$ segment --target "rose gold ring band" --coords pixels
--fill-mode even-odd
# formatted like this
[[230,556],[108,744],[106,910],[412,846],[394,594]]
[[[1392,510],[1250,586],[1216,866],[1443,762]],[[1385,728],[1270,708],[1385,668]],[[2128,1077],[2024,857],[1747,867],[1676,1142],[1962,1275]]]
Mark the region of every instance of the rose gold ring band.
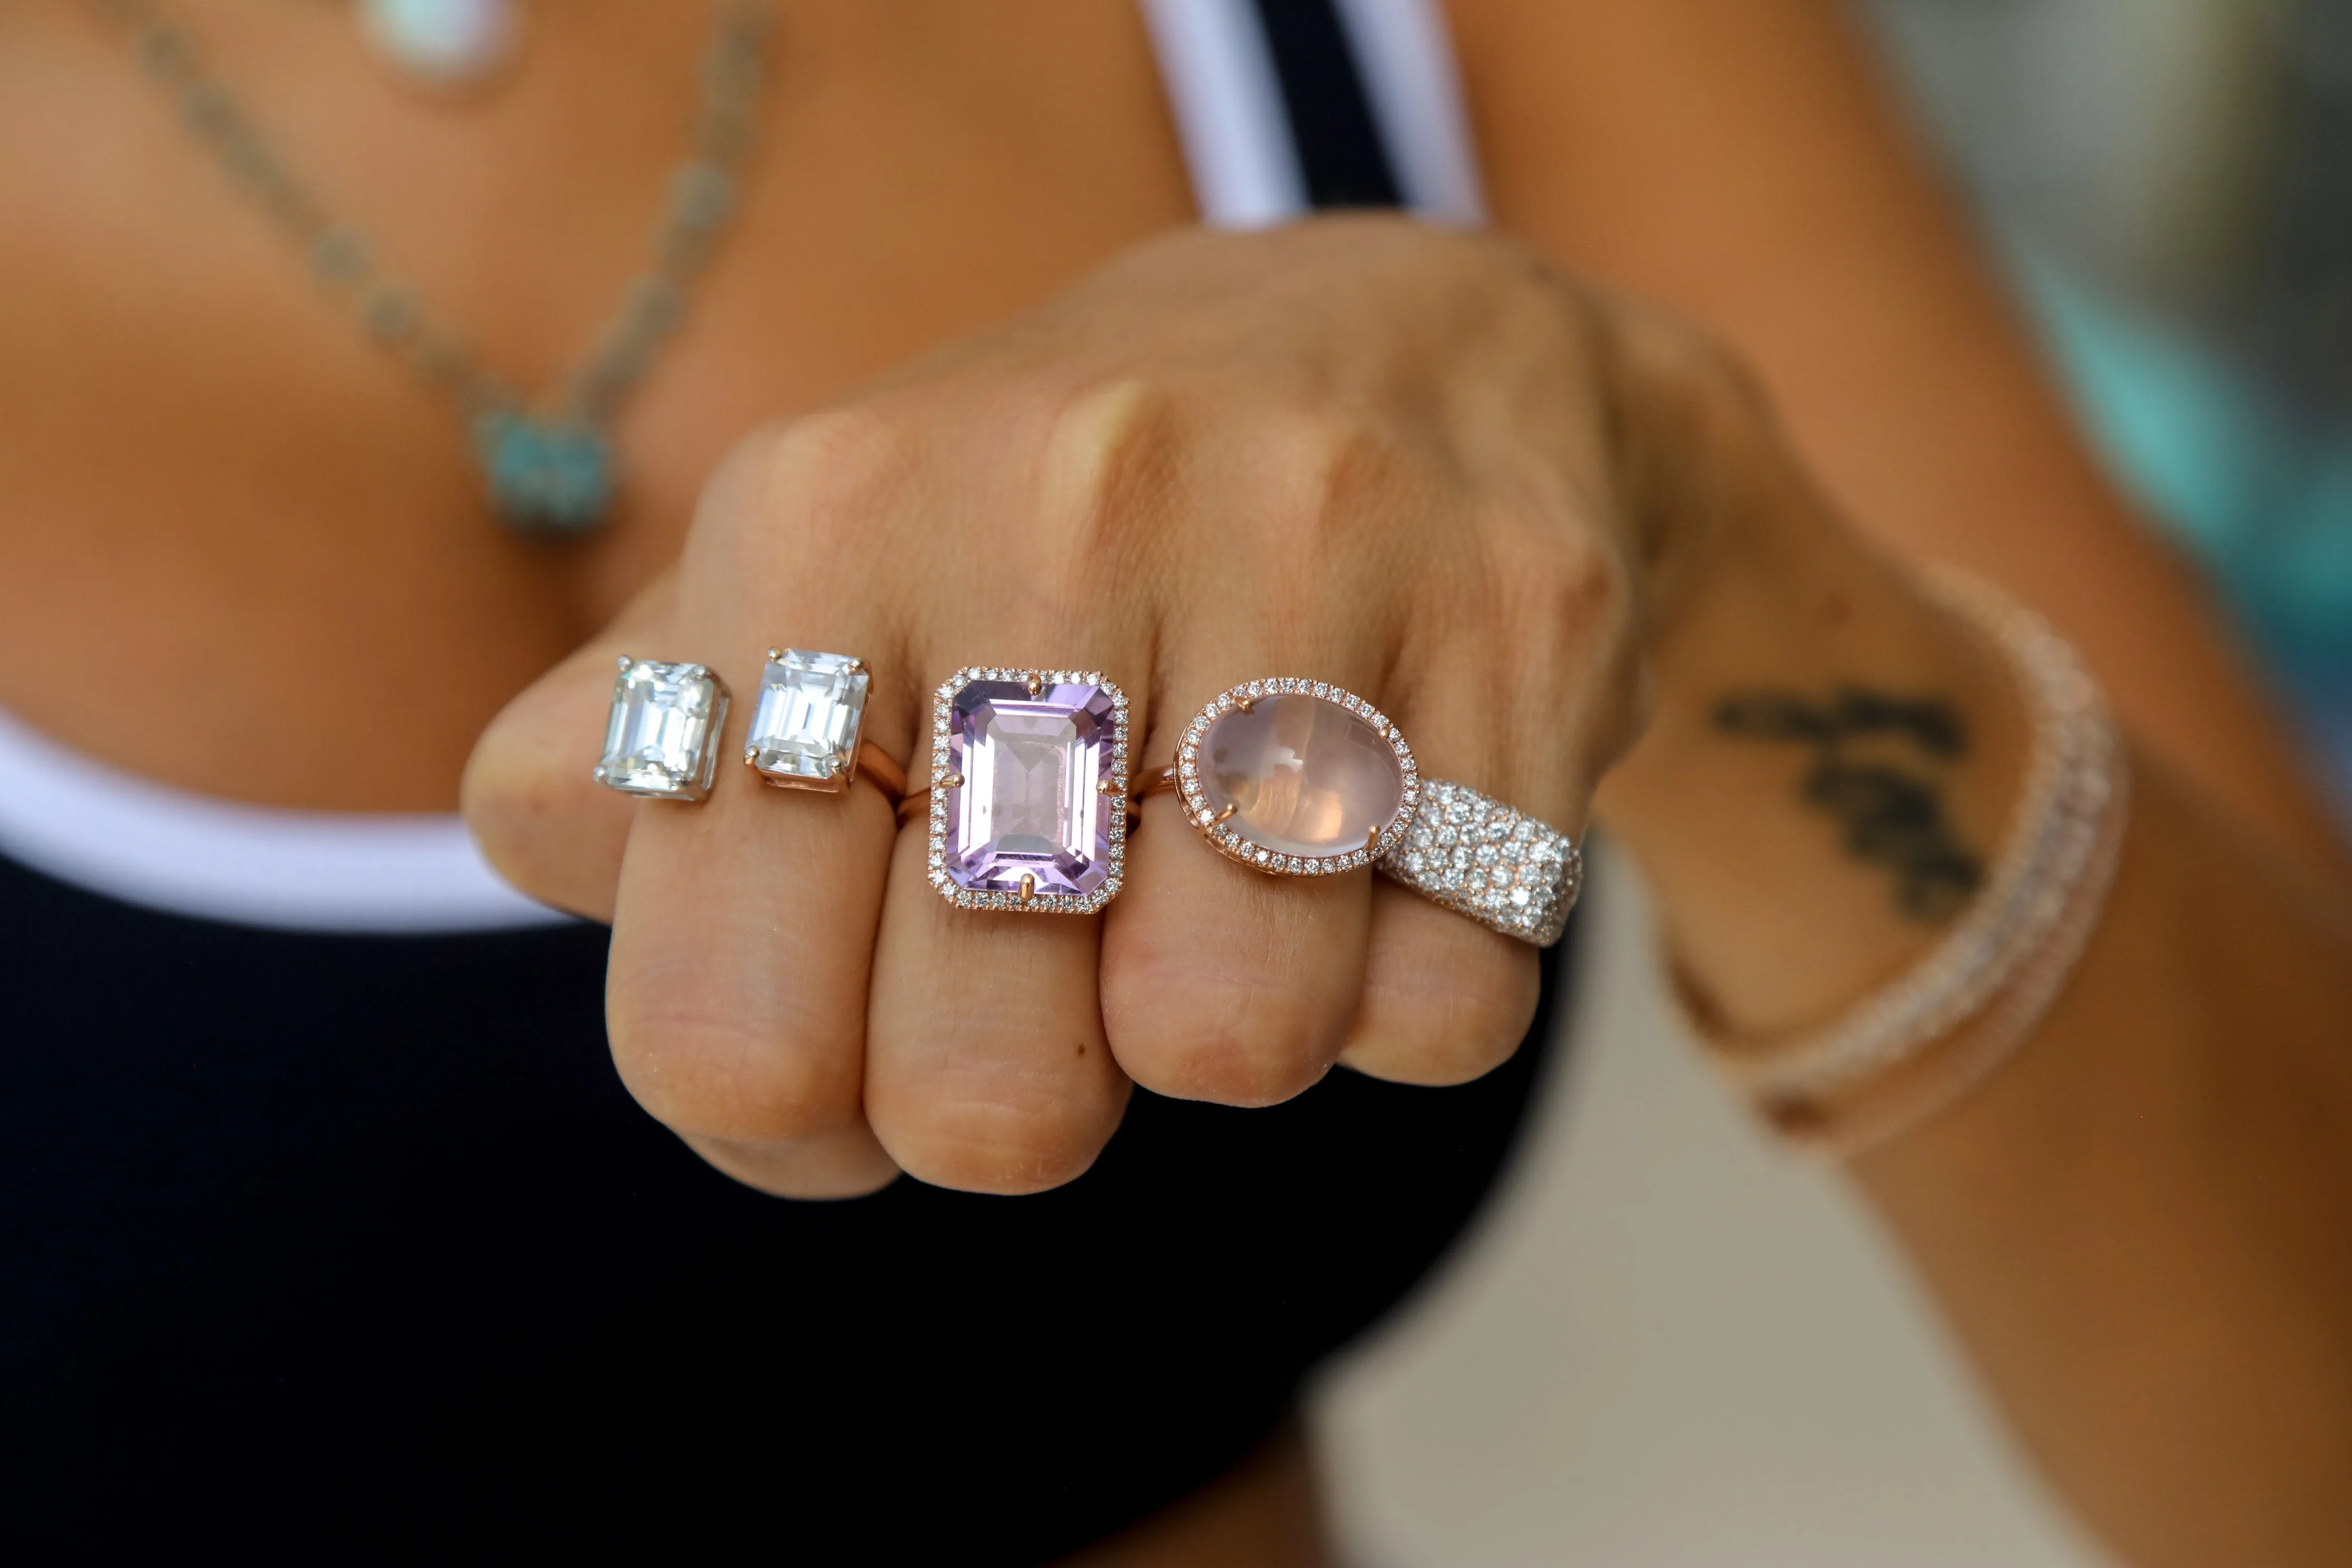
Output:
[[903,768],[887,754],[871,742],[861,741],[856,751],[856,776],[865,780],[878,789],[894,807],[901,806],[906,796],[906,776]]

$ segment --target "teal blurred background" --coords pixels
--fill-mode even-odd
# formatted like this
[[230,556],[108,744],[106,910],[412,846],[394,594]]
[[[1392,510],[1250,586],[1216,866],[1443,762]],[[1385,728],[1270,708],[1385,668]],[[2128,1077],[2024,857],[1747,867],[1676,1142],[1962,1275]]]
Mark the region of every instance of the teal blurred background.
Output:
[[2173,534],[2206,566],[2306,734],[2348,823],[2352,823],[2352,0],[1866,0],[1864,7],[1932,137],[1979,213],[2093,438],[2152,521]]

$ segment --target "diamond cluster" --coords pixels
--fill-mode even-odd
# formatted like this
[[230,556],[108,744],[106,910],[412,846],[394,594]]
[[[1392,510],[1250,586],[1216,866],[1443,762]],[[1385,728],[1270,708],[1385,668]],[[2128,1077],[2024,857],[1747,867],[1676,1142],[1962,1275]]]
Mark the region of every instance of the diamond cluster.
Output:
[[[938,687],[933,706],[932,773],[929,811],[929,882],[958,908],[1038,913],[1091,913],[1103,908],[1123,887],[1129,743],[1129,700],[1099,672],[973,667],[960,671]],[[1101,693],[1108,704],[1108,752],[1073,739],[1065,770],[1074,773],[1090,765],[1095,774],[1092,810],[1081,813],[1075,800],[1067,800],[1064,837],[1074,837],[1080,814],[1091,818],[1088,845],[1065,844],[1083,858],[1073,879],[1024,878],[1024,891],[966,885],[971,876],[958,871],[977,847],[962,842],[961,809],[967,783],[955,773],[959,747],[969,752],[976,737],[962,733],[968,719],[957,700],[968,689],[981,683],[1008,685],[1004,697],[1017,704],[1020,692],[1050,701],[1063,692]]]
[[[1205,705],[1185,730],[1178,750],[1177,781],[1189,817],[1219,851],[1244,864],[1273,874],[1307,876],[1337,874],[1362,868],[1398,846],[1418,806],[1422,787],[1411,750],[1394,725],[1368,701],[1328,683],[1300,679],[1274,679],[1240,683]],[[1289,696],[1310,697],[1335,704],[1358,718],[1391,746],[1402,777],[1402,800],[1394,815],[1366,845],[1336,855],[1289,856],[1254,843],[1224,822],[1208,796],[1201,752],[1211,728],[1222,717],[1261,700]]]
[[1443,781],[1430,782],[1421,813],[1405,837],[1402,851],[1384,857],[1380,868],[1398,881],[1507,935],[1548,947],[1559,939],[1580,889],[1581,859],[1578,847],[1566,836],[1472,788]]

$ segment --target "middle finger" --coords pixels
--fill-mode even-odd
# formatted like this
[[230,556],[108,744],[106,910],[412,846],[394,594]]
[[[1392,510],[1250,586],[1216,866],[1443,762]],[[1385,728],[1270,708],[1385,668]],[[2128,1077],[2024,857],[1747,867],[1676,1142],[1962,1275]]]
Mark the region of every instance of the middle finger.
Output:
[[[932,779],[942,819],[940,856],[1007,909],[961,907],[944,895],[973,896],[933,866],[933,816],[915,804],[895,850],[873,970],[864,1102],[876,1135],[903,1170],[933,1184],[994,1193],[1032,1193],[1082,1174],[1118,1126],[1129,1089],[1106,1042],[1097,989],[1099,916],[1058,911],[1115,887],[1111,848],[1123,837],[1126,698],[1095,676],[990,670],[934,701],[936,746],[944,750],[949,725],[971,726],[955,773]],[[918,772],[935,769],[933,747],[918,755]]]

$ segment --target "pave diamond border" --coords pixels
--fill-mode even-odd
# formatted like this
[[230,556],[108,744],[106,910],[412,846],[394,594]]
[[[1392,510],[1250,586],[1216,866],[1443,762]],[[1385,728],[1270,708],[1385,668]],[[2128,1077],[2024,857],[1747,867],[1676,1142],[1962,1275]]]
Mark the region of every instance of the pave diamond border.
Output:
[[699,804],[706,801],[716,778],[718,760],[730,701],[729,687],[709,666],[695,662],[665,660],[618,655],[612,706],[616,710],[626,700],[624,686],[631,671],[639,667],[668,670],[684,679],[708,681],[712,689],[711,712],[700,742],[691,779],[672,788],[649,788],[619,781],[602,756],[593,773],[593,781],[606,788],[639,798]]
[[[1365,700],[1331,684],[1296,677],[1241,682],[1207,702],[1190,721],[1179,741],[1176,777],[1188,821],[1219,853],[1254,870],[1277,876],[1315,876],[1337,874],[1366,867],[1401,844],[1420,806],[1422,785],[1413,754],[1394,723]],[[1209,805],[1198,768],[1198,750],[1211,724],[1221,716],[1258,700],[1286,695],[1308,696],[1333,702],[1370,724],[1391,745],[1402,769],[1403,789],[1399,809],[1370,845],[1343,854],[1320,857],[1293,857],[1264,848],[1218,822],[1217,813]]]
[[[971,667],[957,671],[935,689],[932,711],[932,745],[928,821],[928,880],[945,900],[960,909],[1039,914],[1087,914],[1098,911],[1118,894],[1124,882],[1124,852],[1128,828],[1127,794],[1129,762],[1129,703],[1123,690],[1097,671]],[[1024,900],[1016,893],[974,891],[958,887],[948,872],[945,839],[948,784],[951,771],[950,742],[953,699],[967,686],[977,680],[1034,681],[1040,687],[1066,684],[1097,686],[1110,696],[1113,709],[1112,766],[1107,787],[1101,786],[1108,819],[1108,875],[1103,884],[1081,899],[1040,894]]]
[[1559,941],[1580,891],[1582,862],[1580,849],[1571,837],[1471,787],[1448,781],[1431,780],[1423,811],[1400,850],[1383,857],[1378,867],[1383,874],[1437,903],[1508,936],[1547,948]]

